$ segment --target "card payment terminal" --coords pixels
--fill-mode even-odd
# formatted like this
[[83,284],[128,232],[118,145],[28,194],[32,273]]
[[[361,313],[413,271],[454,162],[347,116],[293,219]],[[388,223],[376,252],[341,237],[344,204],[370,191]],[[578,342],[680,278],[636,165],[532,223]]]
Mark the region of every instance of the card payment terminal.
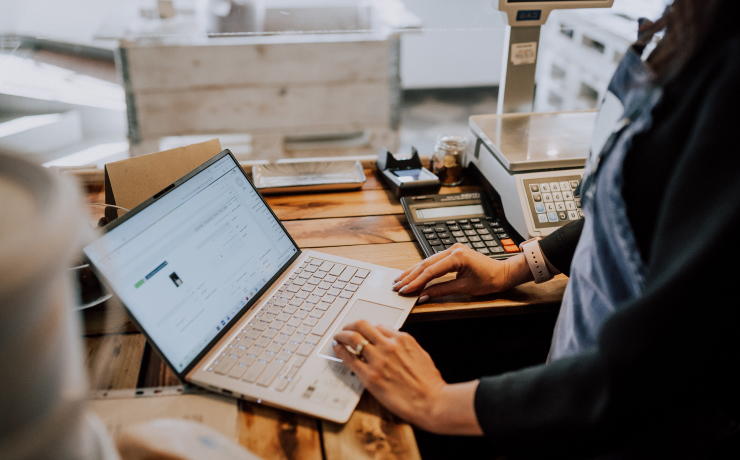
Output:
[[578,187],[589,152],[597,111],[590,112],[509,114],[499,115],[479,115],[470,117],[470,128],[477,139],[474,151],[466,160],[466,166],[491,186],[499,196],[506,219],[523,239],[546,236],[560,227],[583,217]]

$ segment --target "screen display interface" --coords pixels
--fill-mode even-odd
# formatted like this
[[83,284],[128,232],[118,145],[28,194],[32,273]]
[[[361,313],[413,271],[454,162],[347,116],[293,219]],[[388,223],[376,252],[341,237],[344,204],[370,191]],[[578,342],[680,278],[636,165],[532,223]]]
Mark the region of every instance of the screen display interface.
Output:
[[291,258],[298,250],[230,156],[225,156],[84,249],[87,256],[109,281],[117,293],[162,352],[179,372],[184,370],[201,352],[253,299],[257,293]]
[[435,219],[453,217],[468,215],[484,215],[484,210],[482,205],[469,205],[448,207],[430,208],[416,209],[416,214],[418,219]]

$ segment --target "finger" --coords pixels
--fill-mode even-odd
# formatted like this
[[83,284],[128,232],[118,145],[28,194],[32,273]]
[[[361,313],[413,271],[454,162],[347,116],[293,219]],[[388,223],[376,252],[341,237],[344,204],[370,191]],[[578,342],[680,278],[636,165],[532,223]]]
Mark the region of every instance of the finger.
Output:
[[431,285],[422,290],[419,294],[420,299],[425,296],[432,298],[465,292],[468,288],[468,280],[464,279],[456,279]]
[[384,336],[388,338],[392,338],[396,337],[401,334],[401,333],[393,329],[381,324],[380,323],[377,327],[377,328]]
[[448,273],[460,271],[460,258],[456,253],[452,253],[450,256],[443,259],[438,262],[424,268],[418,276],[403,287],[399,289],[399,293],[404,293],[409,294],[423,288],[431,281]]
[[343,331],[352,331],[360,333],[365,338],[372,344],[378,344],[386,340],[385,337],[379,330],[376,326],[371,325],[367,320],[361,320],[354,323],[347,324],[343,329]]
[[352,350],[356,350],[357,346],[367,340],[364,336],[357,332],[344,330],[338,333],[334,336],[334,340],[338,341],[338,342],[347,346]]
[[407,284],[410,279],[407,280],[410,276],[415,277],[415,273],[417,274],[421,272],[424,267],[437,262],[445,257],[449,256],[451,248],[444,251],[433,255],[416,264],[409,268],[396,278],[393,288],[397,290],[405,284]]
[[342,360],[345,365],[360,378],[364,385],[367,380],[368,364],[364,362],[357,356],[349,351],[341,344],[337,342],[337,344],[332,346],[337,357]]

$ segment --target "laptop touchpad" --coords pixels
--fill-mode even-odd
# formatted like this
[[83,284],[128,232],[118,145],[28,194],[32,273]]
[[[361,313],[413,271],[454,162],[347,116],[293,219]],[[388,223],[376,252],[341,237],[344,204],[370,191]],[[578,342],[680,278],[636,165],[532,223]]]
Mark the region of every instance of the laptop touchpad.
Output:
[[381,324],[393,329],[397,329],[397,323],[404,311],[400,309],[363,300],[357,300],[348,313],[334,330],[329,334],[330,338],[319,352],[320,356],[334,360],[341,361],[335,354],[332,347],[333,336],[344,328],[345,325],[364,319],[373,325],[377,325]]

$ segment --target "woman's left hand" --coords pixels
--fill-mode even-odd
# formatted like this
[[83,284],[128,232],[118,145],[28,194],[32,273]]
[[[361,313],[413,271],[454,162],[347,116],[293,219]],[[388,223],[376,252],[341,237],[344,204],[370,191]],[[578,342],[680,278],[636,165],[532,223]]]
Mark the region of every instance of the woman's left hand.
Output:
[[[362,320],[348,325],[335,336],[334,352],[357,376],[366,388],[386,407],[395,414],[425,430],[449,434],[482,434],[474,409],[474,396],[478,381],[454,385],[446,384],[430,356],[409,334],[396,331],[383,326],[373,326]],[[349,351],[346,346],[353,350],[366,341],[359,356]]]

